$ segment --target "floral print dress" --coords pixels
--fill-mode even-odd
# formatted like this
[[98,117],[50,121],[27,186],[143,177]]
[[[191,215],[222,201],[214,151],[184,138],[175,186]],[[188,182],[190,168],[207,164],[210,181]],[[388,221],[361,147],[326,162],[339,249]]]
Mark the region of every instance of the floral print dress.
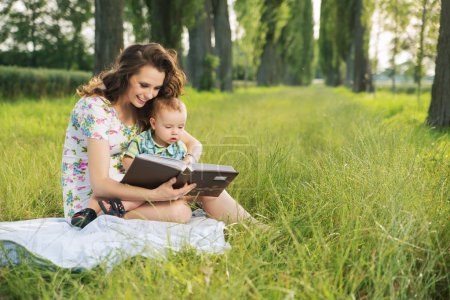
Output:
[[72,112],[66,133],[62,159],[62,182],[64,206],[64,213],[66,218],[71,218],[75,212],[87,207],[89,199],[92,193],[90,182],[88,166],[87,145],[88,138],[103,140],[107,140],[109,144],[110,154],[110,163],[109,174],[111,178],[119,178],[125,171],[122,165],[123,154],[127,148],[130,141],[138,132],[138,125],[128,127],[119,120],[117,113],[108,100],[99,96],[81,98],[76,104]]

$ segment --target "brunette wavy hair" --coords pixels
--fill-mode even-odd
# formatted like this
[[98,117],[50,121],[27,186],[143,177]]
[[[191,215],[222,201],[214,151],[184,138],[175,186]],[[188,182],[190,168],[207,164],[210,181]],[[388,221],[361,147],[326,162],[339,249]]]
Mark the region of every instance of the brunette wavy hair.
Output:
[[[95,76],[85,85],[77,89],[77,94],[82,97],[87,97],[96,95],[105,97],[112,103],[116,102],[120,96],[126,92],[129,84],[129,78],[138,73],[143,66],[149,65],[156,68],[159,72],[164,72],[165,76],[162,87],[157,95],[166,98],[179,97],[182,93],[186,80],[186,75],[180,68],[177,62],[177,54],[175,50],[170,49],[166,49],[157,43],[150,43],[148,44],[137,44],[129,46],[122,51],[117,58],[111,69],[106,70]],[[140,131],[147,130],[150,126],[149,121],[149,117],[153,101],[148,101],[144,107],[138,110],[138,120]]]

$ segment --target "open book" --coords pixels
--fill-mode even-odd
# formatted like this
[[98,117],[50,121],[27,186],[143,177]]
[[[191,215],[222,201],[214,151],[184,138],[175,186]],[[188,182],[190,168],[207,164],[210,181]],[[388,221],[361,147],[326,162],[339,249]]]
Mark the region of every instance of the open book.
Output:
[[141,154],[136,156],[121,182],[127,184],[152,189],[156,188],[171,178],[176,177],[178,181],[172,186],[175,188],[180,188],[186,183],[196,183],[197,187],[188,194],[194,196],[198,195],[203,196],[219,196],[220,194],[239,173],[231,166],[199,163],[187,164],[183,161],[149,154]]

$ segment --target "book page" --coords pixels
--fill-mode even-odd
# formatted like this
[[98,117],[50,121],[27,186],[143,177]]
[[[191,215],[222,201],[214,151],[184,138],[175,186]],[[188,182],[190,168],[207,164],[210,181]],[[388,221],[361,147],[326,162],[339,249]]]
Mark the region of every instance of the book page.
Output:
[[138,156],[142,159],[149,161],[150,161],[175,168],[181,170],[179,171],[183,171],[186,169],[187,165],[184,161],[178,160],[176,159],[163,157],[151,154],[139,154]]

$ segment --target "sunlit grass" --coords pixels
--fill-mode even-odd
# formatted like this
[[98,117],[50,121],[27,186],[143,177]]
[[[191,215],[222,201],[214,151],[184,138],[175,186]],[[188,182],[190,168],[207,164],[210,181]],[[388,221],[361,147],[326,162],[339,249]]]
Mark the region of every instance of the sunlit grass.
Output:
[[[188,107],[188,131],[205,144],[204,162],[232,163],[241,173],[239,181],[230,186],[230,193],[256,217],[271,225],[273,229],[267,232],[241,225],[230,227],[226,235],[233,249],[222,256],[196,255],[191,251],[169,256],[167,260],[131,258],[107,274],[101,267],[81,274],[73,274],[66,270],[49,271],[24,266],[0,269],[0,296],[15,298],[110,298],[281,299],[285,298],[308,299],[316,298],[397,299],[445,299],[449,297],[450,193],[450,133],[434,131],[423,125],[429,100],[428,94],[420,108],[414,95],[393,95],[385,93],[355,95],[343,89],[278,87],[241,89],[231,94],[186,92],[184,99]],[[76,98],[46,101],[23,101],[0,104],[0,145],[3,150],[0,189],[0,218],[4,221],[54,216],[61,217],[63,212],[59,182],[62,145],[70,112]]]

